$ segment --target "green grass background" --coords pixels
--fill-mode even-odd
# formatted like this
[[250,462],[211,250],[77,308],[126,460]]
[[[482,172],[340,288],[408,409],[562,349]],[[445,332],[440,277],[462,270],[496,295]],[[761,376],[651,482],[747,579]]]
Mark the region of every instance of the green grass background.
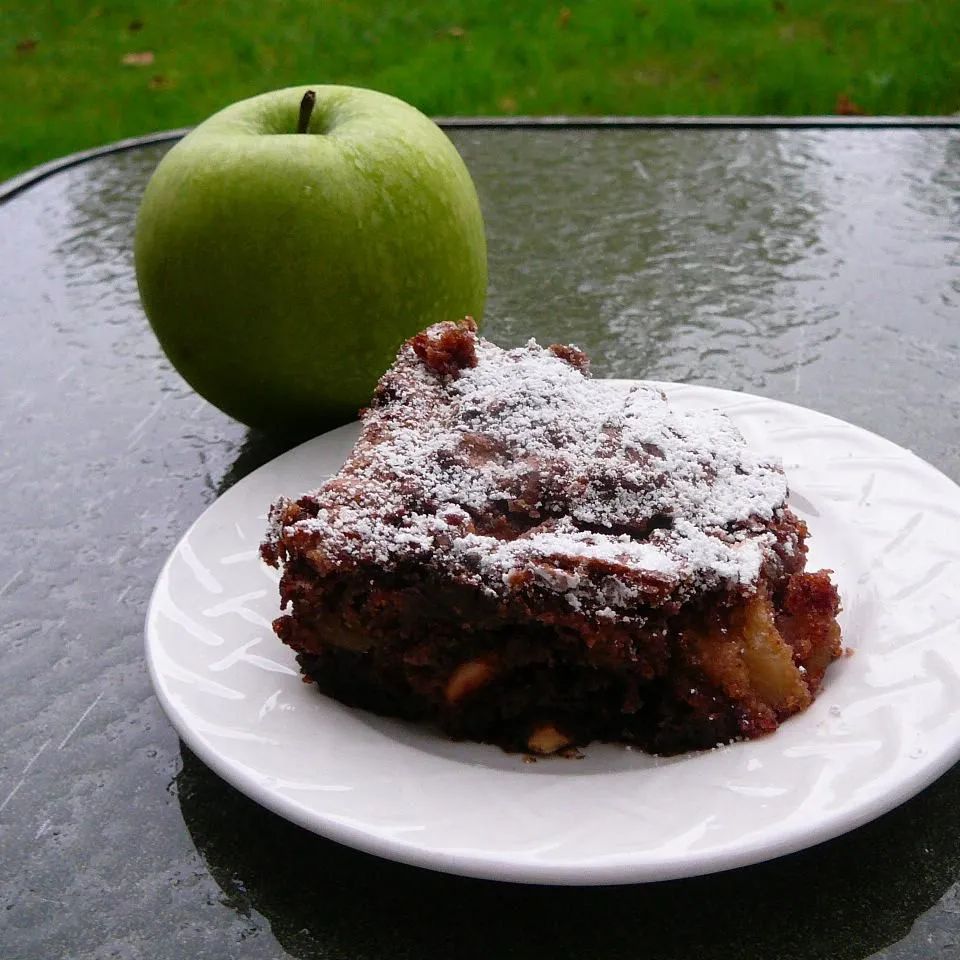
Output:
[[[434,0],[281,3],[268,0],[154,0],[150,3],[2,0],[0,64],[0,178],[58,155],[132,135],[196,123],[222,106],[249,95],[294,83],[339,82],[373,87],[402,97],[431,114],[829,114],[845,107],[873,114],[934,114],[960,111],[960,0],[569,0],[565,3]],[[128,54],[153,54],[151,63],[123,64]]]

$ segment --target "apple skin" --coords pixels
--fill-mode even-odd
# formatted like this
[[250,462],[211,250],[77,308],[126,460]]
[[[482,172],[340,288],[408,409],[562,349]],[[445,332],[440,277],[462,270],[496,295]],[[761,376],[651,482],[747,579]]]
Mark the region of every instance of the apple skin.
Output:
[[[228,414],[249,425],[284,433],[311,434],[355,418],[402,342],[432,322],[482,315],[487,285],[486,246],[481,210],[472,180],[455,147],[433,122],[405,102],[378,92],[342,86],[311,85],[274,91],[226,107],[193,130],[161,160],[146,189],[137,219],[134,261],[142,303],[153,329],[171,362],[197,392]],[[300,102],[307,89],[317,93],[307,133],[296,133]]]

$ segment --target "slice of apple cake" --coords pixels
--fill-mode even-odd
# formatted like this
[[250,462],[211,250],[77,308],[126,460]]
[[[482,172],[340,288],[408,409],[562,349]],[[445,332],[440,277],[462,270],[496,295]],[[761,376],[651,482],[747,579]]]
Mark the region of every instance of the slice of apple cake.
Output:
[[717,411],[677,412],[654,386],[618,384],[589,378],[587,357],[574,346],[500,348],[479,337],[471,320],[435,325],[408,341],[376,389],[360,438],[338,475],[300,499],[276,502],[261,556],[283,570],[279,593],[285,613],[273,625],[280,639],[295,650],[302,672],[327,695],[379,713],[432,722],[453,737],[492,742],[512,750],[550,753],[597,739],[626,742],[666,754],[762,735],[810,704],[830,663],[841,652],[837,594],[827,571],[805,573],[807,527],[787,506],[787,484],[780,466],[751,452],[730,420]]

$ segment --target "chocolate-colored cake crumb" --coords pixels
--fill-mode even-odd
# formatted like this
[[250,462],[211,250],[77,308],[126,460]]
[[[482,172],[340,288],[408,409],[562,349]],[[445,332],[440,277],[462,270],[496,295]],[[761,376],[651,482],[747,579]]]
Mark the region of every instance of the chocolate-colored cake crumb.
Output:
[[434,325],[407,342],[377,387],[359,439],[339,474],[311,494],[275,503],[261,556],[283,570],[277,635],[295,650],[304,675],[338,700],[385,714],[433,722],[452,736],[496,743],[508,749],[549,754],[596,739],[634,743],[654,753],[673,753],[770,732],[784,719],[810,705],[829,663],[840,654],[839,599],[827,572],[805,573],[807,527],[787,506],[787,485],[780,466],[749,451],[732,423],[718,411],[675,412],[658,389],[590,379],[587,355],[573,346],[527,346],[507,352],[479,337],[470,320]]

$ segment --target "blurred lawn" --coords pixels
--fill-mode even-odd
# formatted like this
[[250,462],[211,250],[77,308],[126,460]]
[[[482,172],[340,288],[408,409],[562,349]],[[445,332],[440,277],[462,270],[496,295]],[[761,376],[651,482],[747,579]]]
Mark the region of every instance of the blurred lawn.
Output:
[[295,83],[338,82],[374,87],[406,99],[430,114],[831,114],[838,110],[879,114],[934,114],[960,111],[960,0],[595,0],[563,3],[444,0],[348,0],[293,4],[264,0],[155,0],[151,3],[1,0],[0,87],[4,122],[0,131],[0,178],[64,153],[137,134],[196,123],[220,107],[248,95]]

